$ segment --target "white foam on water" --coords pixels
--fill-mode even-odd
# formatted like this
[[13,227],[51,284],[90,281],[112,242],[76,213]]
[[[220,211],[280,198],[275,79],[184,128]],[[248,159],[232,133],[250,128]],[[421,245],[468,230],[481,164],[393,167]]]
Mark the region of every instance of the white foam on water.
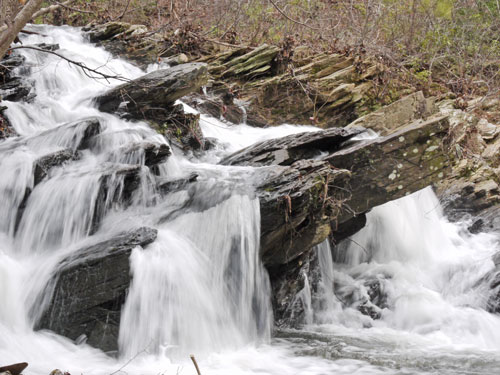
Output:
[[[316,302],[308,289],[303,291],[311,326],[290,336],[271,340],[270,285],[259,258],[260,219],[259,202],[245,184],[252,175],[252,169],[214,165],[224,156],[259,141],[317,129],[313,127],[287,125],[257,129],[244,124],[232,124],[202,115],[201,124],[205,137],[214,137],[224,146],[197,159],[175,154],[159,167],[159,176],[155,176],[145,167],[142,153],[121,156],[121,148],[143,142],[166,143],[165,139],[142,122],[131,122],[97,111],[91,99],[120,81],[95,80],[56,56],[32,50],[21,50],[27,61],[36,96],[29,102],[8,103],[7,116],[20,136],[0,143],[0,322],[0,358],[3,364],[25,361],[31,363],[25,373],[47,375],[55,368],[88,375],[119,373],[161,374],[166,373],[195,374],[187,354],[196,354],[203,374],[426,374],[435,365],[454,367],[454,362],[486,374],[497,362],[487,353],[498,353],[500,346],[500,318],[484,311],[484,292],[478,282],[493,266],[494,239],[487,234],[469,235],[440,216],[438,202],[429,190],[372,210],[366,228],[354,236],[344,252],[337,248],[333,264],[328,244],[319,246],[321,304]],[[133,279],[120,322],[120,355],[113,359],[100,351],[46,331],[33,331],[34,322],[49,302],[46,287],[60,260],[84,245],[138,225],[156,225],[159,238],[145,249],[135,248],[131,257]],[[32,26],[40,35],[21,36],[24,44],[59,43],[58,53],[111,73],[134,79],[144,72],[85,41],[79,30],[67,27]],[[83,135],[81,127],[69,125],[89,117],[98,117],[103,130],[77,160],[52,169],[47,178],[34,187],[32,163],[40,157],[65,148],[75,149]],[[382,279],[389,300],[378,321],[361,314],[355,308],[343,307],[337,296],[348,289],[360,298],[367,294],[364,280],[375,277]],[[141,184],[127,209],[111,199],[122,192],[123,182],[114,172],[139,164]],[[156,179],[179,179],[194,172],[200,175],[191,196],[181,191],[160,199],[155,187]],[[90,227],[101,180],[105,179],[107,193],[100,229],[94,235]],[[26,201],[22,218],[18,210],[28,190],[33,190]]]

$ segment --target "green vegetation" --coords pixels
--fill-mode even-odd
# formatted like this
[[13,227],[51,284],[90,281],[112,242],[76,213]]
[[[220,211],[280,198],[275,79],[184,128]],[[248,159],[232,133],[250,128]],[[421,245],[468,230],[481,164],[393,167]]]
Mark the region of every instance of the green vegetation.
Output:
[[313,52],[339,52],[351,54],[376,56],[387,65],[396,67],[398,72],[404,72],[404,80],[421,90],[434,92],[443,87],[462,97],[497,93],[500,86],[500,2],[496,0],[325,0],[156,0],[98,0],[90,1],[78,0],[71,2],[71,8],[64,8],[55,13],[40,17],[36,22],[66,23],[76,25],[83,25],[91,21],[100,22],[115,20],[144,24],[153,30],[160,30],[166,38],[190,36],[191,47],[196,48],[193,38],[199,40],[213,40],[236,45],[257,45],[268,43],[291,49],[299,45],[306,46]]

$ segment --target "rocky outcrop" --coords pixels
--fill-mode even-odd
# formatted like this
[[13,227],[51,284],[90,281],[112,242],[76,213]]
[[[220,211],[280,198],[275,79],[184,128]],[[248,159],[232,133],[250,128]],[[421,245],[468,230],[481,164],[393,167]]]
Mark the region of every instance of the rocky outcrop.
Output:
[[422,92],[420,91],[404,97],[403,98],[366,115],[349,124],[348,127],[360,126],[371,129],[384,136],[393,132],[403,125],[422,119],[426,119],[437,112],[437,108],[431,100],[425,98]]
[[106,352],[115,352],[118,347],[117,343],[121,309],[123,304],[131,281],[129,257],[133,249],[139,246],[144,248],[156,239],[157,233],[155,229],[143,227],[129,232],[116,235],[106,240],[79,250],[61,261],[51,283],[52,295],[48,307],[36,325],[37,329],[48,329],[74,340],[83,341]]
[[348,202],[350,209],[342,212],[338,219],[338,223],[342,223],[379,205],[402,197],[439,181],[450,171],[450,165],[443,140],[448,134],[449,124],[447,116],[436,116],[424,122],[417,122],[403,128],[387,136],[354,144],[330,155],[326,158],[333,167],[348,169],[352,173],[348,189],[351,193],[351,197]]
[[449,170],[449,162],[443,140],[448,134],[448,121],[446,116],[437,116],[426,121],[410,124],[390,135],[369,140],[351,141],[353,136],[360,134],[361,129],[334,129],[289,136],[256,144],[227,157],[222,164],[260,166],[271,165],[270,173],[258,187],[261,204],[261,250],[264,263],[269,266],[284,265],[324,240],[332,232],[333,237],[338,241],[362,228],[365,222],[364,215],[371,208],[419,190],[442,179]]
[[162,38],[148,32],[147,28],[142,25],[132,25],[127,23],[114,21],[101,25],[91,24],[82,29],[86,32],[90,41],[104,47],[115,56],[123,57],[128,59],[141,67],[146,68],[148,64],[158,61],[158,48],[160,48]]
[[324,131],[300,133],[266,141],[250,146],[223,159],[220,163],[226,165],[245,165],[257,166],[280,165],[289,165],[301,159],[312,159],[321,157],[322,153],[331,153],[340,149],[346,141],[366,130],[358,127],[354,127],[350,129],[335,128]]
[[220,74],[220,78],[227,78],[233,76],[248,77],[262,75],[262,74],[271,70],[273,61],[279,52],[279,48],[275,46],[271,46],[264,44],[247,53],[233,58],[219,66],[211,67],[210,73],[216,76]]
[[[263,45],[253,50],[235,49],[201,59],[209,64],[209,71],[216,78],[208,91],[209,99],[215,108],[222,108],[222,116],[231,121],[226,114],[237,113],[237,106],[228,97],[238,98],[241,103],[245,103],[245,118],[248,124],[256,126],[270,125],[286,123],[315,124],[324,128],[331,127],[345,126],[365,111],[369,93],[373,86],[370,80],[384,69],[378,63],[369,60],[363,61],[359,59],[337,54],[322,54],[314,58],[298,59],[280,73],[277,60],[280,50],[270,46]],[[271,55],[273,60],[268,61]]]
[[330,234],[330,222],[337,217],[342,209],[342,203],[346,198],[346,192],[341,189],[336,189],[335,186],[346,186],[350,173],[346,170],[334,169],[326,161],[300,160],[288,167],[272,167],[257,188],[260,200],[261,220],[261,254],[264,264],[269,267],[287,263],[308,250],[313,246],[323,241]]
[[207,82],[207,65],[202,63],[190,63],[178,65],[172,68],[155,71],[130,82],[121,85],[108,91],[94,100],[101,111],[115,113],[128,118],[147,121],[160,133],[167,137],[172,145],[184,151],[200,150],[204,148],[204,140],[199,124],[199,115],[184,112],[182,105],[173,105],[176,100],[188,94],[198,90]]
[[[437,193],[440,198],[444,211],[450,220],[470,220],[472,223],[469,229],[473,232],[484,231],[496,231],[500,234],[500,225],[496,219],[500,208],[500,125],[489,122],[484,118],[479,117],[472,113],[453,108],[453,103],[448,101],[440,104],[440,110],[450,116],[451,130],[450,156],[453,163],[452,173],[438,184]],[[490,107],[486,100],[484,110],[492,111],[496,106]]]
[[207,82],[207,68],[206,64],[198,63],[190,63],[176,66],[172,68],[159,70],[152,72],[130,82],[125,83],[114,88],[103,94],[95,99],[98,109],[104,112],[118,113],[130,118],[154,120],[149,114],[150,111],[155,111],[160,108],[171,107],[176,100],[198,89]]

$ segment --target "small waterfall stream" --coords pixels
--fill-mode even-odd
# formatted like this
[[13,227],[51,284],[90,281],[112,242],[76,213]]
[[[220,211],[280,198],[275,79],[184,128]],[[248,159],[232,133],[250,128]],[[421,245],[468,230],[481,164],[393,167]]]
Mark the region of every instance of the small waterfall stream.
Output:
[[[286,332],[273,339],[269,278],[259,259],[260,217],[258,197],[247,186],[254,173],[251,167],[230,167],[215,165],[222,157],[256,142],[317,128],[289,125],[260,129],[241,124],[231,126],[202,114],[201,127],[205,136],[217,138],[223,146],[191,160],[175,152],[154,174],[146,165],[142,152],[122,153],[123,148],[141,143],[166,144],[166,140],[142,122],[131,122],[97,111],[91,99],[116,83],[89,78],[81,71],[54,56],[31,50],[21,51],[26,60],[25,76],[33,82],[35,97],[29,102],[8,103],[7,115],[19,136],[0,142],[0,364],[29,361],[27,374],[48,375],[55,367],[77,374],[139,373],[144,374],[195,374],[187,355],[197,354],[203,374],[402,374],[446,373],[443,369],[463,368],[466,373],[490,374],[489,370],[500,367],[500,318],[485,311],[485,292],[481,279],[494,267],[490,257],[496,250],[497,238],[487,234],[469,235],[458,225],[448,223],[439,212],[439,204],[430,189],[378,208],[369,214],[368,225],[351,239],[333,249],[325,242],[317,247],[320,276],[314,293],[307,283],[301,297],[308,309],[305,329]],[[115,359],[94,348],[47,331],[33,331],[34,323],[48,303],[46,286],[61,259],[114,233],[145,225],[157,228],[159,237],[147,249],[135,248],[131,255],[132,283],[123,310],[119,336],[120,355]],[[22,36],[23,44],[59,43],[59,53],[111,73],[134,79],[144,73],[140,69],[86,42],[78,30],[67,27],[31,26],[41,34]],[[36,184],[33,177],[33,162],[44,155],[65,149],[78,150],[79,158],[49,170],[49,176]],[[189,198],[183,190],[163,197],[157,190],[157,181],[186,178],[194,172],[199,176]],[[84,133],[81,120],[97,118],[102,128],[91,144],[80,148]],[[129,197],[123,181],[133,167],[139,177],[138,188]],[[361,313],[359,307],[368,301],[379,320]],[[375,301],[373,286],[377,285],[379,300]]]

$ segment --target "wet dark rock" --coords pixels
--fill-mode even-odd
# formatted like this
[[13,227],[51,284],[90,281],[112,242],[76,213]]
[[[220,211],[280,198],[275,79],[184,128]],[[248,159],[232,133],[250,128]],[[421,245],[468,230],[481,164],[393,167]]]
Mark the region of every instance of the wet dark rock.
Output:
[[36,329],[48,329],[74,340],[86,336],[88,344],[108,352],[116,351],[118,347],[117,343],[121,310],[131,281],[129,257],[133,249],[138,246],[145,247],[156,239],[157,230],[151,228],[143,227],[131,231],[115,235],[106,240],[79,250],[61,261],[53,278],[49,285],[52,291],[50,302],[47,308],[36,325]]
[[370,301],[377,306],[382,308],[386,306],[386,302],[387,296],[382,292],[384,287],[380,279],[375,278],[375,279],[368,280],[363,284],[367,289],[367,291]]
[[35,44],[34,47],[48,51],[52,51],[52,52],[60,49],[60,48],[59,44],[41,43],[37,44]]
[[[95,204],[90,233],[92,234],[97,231],[104,216],[113,205],[119,205],[122,207],[126,207],[131,204],[133,195],[141,183],[141,165],[132,165],[128,166],[124,165],[117,169],[116,168],[110,169],[108,173],[103,174],[99,181],[99,189]],[[111,181],[118,178],[122,179],[122,185],[121,189],[115,190],[110,190]]]
[[134,160],[137,156],[144,157],[144,165],[152,168],[166,161],[171,154],[170,147],[166,144],[162,144],[147,142],[145,143],[138,143],[130,145],[125,146],[120,148],[114,152],[119,156],[121,160],[126,160],[127,158],[131,158]]
[[32,87],[32,84],[25,78],[18,76],[19,73],[14,74],[14,69],[21,67],[25,61],[25,57],[18,55],[13,55],[0,61],[0,100],[13,101],[29,100]]
[[494,271],[491,272],[489,276],[490,283],[489,285],[490,293],[486,303],[486,310],[491,313],[500,314],[500,267],[497,265]]
[[380,319],[381,315],[381,313],[380,308],[379,308],[374,304],[369,301],[365,301],[356,308],[363,314],[369,316],[373,319],[376,320],[376,319]]
[[402,197],[439,181],[450,172],[450,161],[443,142],[448,133],[449,124],[447,116],[437,116],[423,122],[416,122],[401,129],[387,136],[356,143],[349,147],[342,149],[326,158],[333,167],[351,170],[350,184],[345,186],[351,193],[351,197],[348,201],[349,210],[344,210],[338,218],[338,223],[341,224],[379,205]]
[[470,228],[470,232],[489,231],[498,231],[500,234],[500,206],[498,202],[500,191],[499,185],[492,179],[487,180],[477,183],[463,179],[460,179],[451,184],[443,191],[438,192],[444,213],[452,221],[456,221],[472,219],[473,223]]
[[19,77],[10,78],[6,83],[0,84],[0,99],[8,101],[19,101],[29,99],[32,86],[26,79]]
[[182,179],[170,180],[163,182],[158,185],[158,189],[161,194],[165,195],[169,193],[178,191],[184,189],[191,183],[195,182],[198,178],[198,174],[196,173],[192,173],[189,177]]
[[303,302],[299,297],[301,292],[306,285],[305,281],[318,267],[317,254],[313,251],[308,251],[287,264],[268,268],[272,291],[272,300],[274,318],[276,327],[281,328],[300,328],[306,323],[305,318],[305,307]]
[[165,109],[157,109],[148,113],[148,119],[153,122],[153,128],[159,133],[164,135],[172,146],[186,153],[190,152],[203,150],[205,146],[205,141],[201,129],[199,125],[200,115],[184,112],[182,103]]
[[338,216],[342,207],[341,202],[346,199],[346,192],[334,186],[346,186],[350,173],[346,170],[332,168],[327,162],[311,160],[300,160],[288,167],[275,166],[262,171],[263,175],[257,190],[260,199],[261,221],[261,255],[265,266],[271,266],[287,263],[325,239],[330,234],[330,222]]
[[0,105],[0,140],[13,136],[14,136],[18,133],[16,133],[8,119],[4,113],[4,111],[8,108]]
[[1,60],[0,63],[0,84],[5,83],[12,77],[11,73],[13,69],[22,66],[26,60],[23,56],[14,54]]
[[331,241],[334,245],[339,243],[345,239],[353,235],[359,231],[364,228],[367,222],[366,214],[362,213],[357,215],[350,219],[342,223],[339,223],[336,221],[331,222],[332,232],[330,237]]
[[64,149],[41,157],[35,161],[34,166],[34,184],[35,186],[41,182],[47,175],[51,168],[61,165],[67,161],[74,160],[78,158],[78,156],[73,150],[69,149]]
[[218,139],[217,138],[209,137],[204,137],[204,141],[203,150],[206,151],[212,150],[218,148],[220,145],[220,143]]
[[211,93],[210,95],[204,96],[201,98],[197,96],[189,96],[183,99],[186,103],[203,113],[209,114],[213,117],[219,119],[223,119],[234,124],[239,124],[245,122],[246,118],[246,111],[240,106],[235,103],[232,96],[226,93],[217,95]]
[[175,180],[165,181],[160,184],[158,189],[163,196],[167,198],[161,207],[161,216],[158,220],[158,224],[173,220],[179,216],[191,212],[202,212],[211,208],[227,200],[234,194],[247,195],[254,196],[252,189],[246,185],[239,186],[235,186],[230,182],[211,178],[200,183],[198,174],[193,173],[185,178]]
[[126,83],[112,89],[95,99],[99,110],[105,112],[118,113],[130,118],[155,120],[148,115],[148,111],[154,111],[158,108],[170,107],[178,99],[198,89],[207,82],[207,68],[206,64],[200,63],[188,63],[166,69],[158,70]]
[[67,134],[71,134],[71,138],[69,141],[65,139],[64,141],[71,144],[74,150],[81,150],[89,148],[93,138],[101,133],[101,127],[100,120],[95,117],[88,118],[65,124],[61,125],[61,126],[44,131],[28,141],[42,140],[47,137],[52,137],[53,133],[57,134],[63,131]]
[[24,369],[28,368],[28,363],[24,362],[20,363],[18,363],[6,366],[4,366],[0,367],[0,373],[4,373],[7,372],[11,374],[9,375],[20,375]]
[[294,134],[280,138],[266,141],[250,146],[231,155],[221,161],[221,164],[228,165],[249,165],[254,166],[277,165],[289,165],[298,160],[303,159],[313,159],[320,156],[323,153],[332,153],[339,150],[346,141],[363,132],[364,128],[353,128],[349,129],[339,128],[333,128],[327,130]]
[[17,230],[22,218],[29,197],[34,187],[38,185],[49,173],[50,170],[55,167],[60,166],[66,162],[77,159],[79,155],[70,149],[64,149],[44,155],[34,161],[33,170],[33,187],[26,189],[22,202],[18,208],[16,220],[15,231]]

